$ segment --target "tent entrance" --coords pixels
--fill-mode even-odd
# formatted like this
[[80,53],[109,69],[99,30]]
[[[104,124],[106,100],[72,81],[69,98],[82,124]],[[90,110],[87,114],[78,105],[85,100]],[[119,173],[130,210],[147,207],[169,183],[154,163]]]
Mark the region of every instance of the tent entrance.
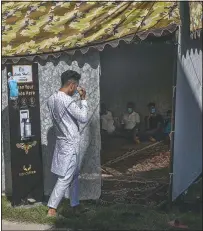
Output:
[[116,48],[107,47],[100,53],[101,69],[100,89],[101,103],[105,103],[107,110],[112,113],[116,130],[113,134],[103,131],[101,125],[101,135],[102,141],[101,158],[103,185],[103,190],[102,199],[108,201],[138,203],[145,204],[154,203],[158,204],[165,200],[168,200],[170,154],[168,142],[163,141],[152,142],[147,141],[136,144],[132,139],[121,136],[121,128],[122,114],[126,112],[126,104],[133,101],[135,105],[135,110],[140,116],[140,130],[144,132],[145,126],[145,118],[149,113],[147,106],[148,102],[154,102],[159,113],[165,118],[167,110],[172,110],[174,66],[174,58],[176,61],[176,45],[171,41],[162,41],[160,42],[150,42],[139,44],[128,44],[122,43]]

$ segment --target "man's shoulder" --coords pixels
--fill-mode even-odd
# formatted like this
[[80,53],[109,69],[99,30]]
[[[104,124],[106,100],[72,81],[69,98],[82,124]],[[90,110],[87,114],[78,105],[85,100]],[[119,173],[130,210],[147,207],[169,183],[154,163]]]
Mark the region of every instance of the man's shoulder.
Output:
[[139,113],[134,111],[132,114],[137,116],[138,114],[139,116]]
[[60,92],[56,92],[50,96],[49,99],[53,99],[57,101],[66,102],[66,101],[71,102],[75,101],[72,97],[67,95]]
[[69,97],[64,94],[60,94],[60,92],[56,92],[54,93],[49,97],[47,101],[48,105],[50,105],[54,103],[65,105],[72,103],[74,100],[73,101],[72,97]]

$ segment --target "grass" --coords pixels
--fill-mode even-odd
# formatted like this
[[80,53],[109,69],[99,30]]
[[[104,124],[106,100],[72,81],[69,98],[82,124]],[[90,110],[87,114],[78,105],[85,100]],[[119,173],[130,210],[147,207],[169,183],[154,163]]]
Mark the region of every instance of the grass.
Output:
[[168,222],[178,218],[183,224],[188,226],[190,230],[202,230],[202,184],[201,180],[198,184],[194,184],[188,191],[187,195],[184,196],[184,202],[181,200],[177,201],[172,210],[168,211],[155,207],[150,206],[146,207],[141,205],[125,204],[107,204],[109,205],[89,201],[81,203],[90,210],[78,217],[72,216],[68,200],[64,200],[58,212],[67,217],[66,219],[53,218],[49,218],[46,216],[47,212],[47,207],[44,205],[37,206],[30,208],[17,207],[15,208],[11,207],[10,203],[6,197],[2,197],[2,218],[6,220],[30,223],[47,224],[53,225],[56,228],[90,229],[105,230],[177,230],[169,226]]

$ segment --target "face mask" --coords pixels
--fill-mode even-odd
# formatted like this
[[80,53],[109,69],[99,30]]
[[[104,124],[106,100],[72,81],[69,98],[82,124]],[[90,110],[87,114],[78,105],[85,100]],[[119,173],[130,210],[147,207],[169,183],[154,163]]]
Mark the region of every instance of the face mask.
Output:
[[79,93],[78,88],[79,87],[77,87],[73,94],[74,95],[78,94]]
[[78,92],[77,88],[73,94],[74,95],[76,95]]
[[151,108],[151,112],[153,115],[156,111],[156,109],[155,108]]
[[128,113],[132,113],[133,111],[133,109],[131,108],[126,109],[128,110]]

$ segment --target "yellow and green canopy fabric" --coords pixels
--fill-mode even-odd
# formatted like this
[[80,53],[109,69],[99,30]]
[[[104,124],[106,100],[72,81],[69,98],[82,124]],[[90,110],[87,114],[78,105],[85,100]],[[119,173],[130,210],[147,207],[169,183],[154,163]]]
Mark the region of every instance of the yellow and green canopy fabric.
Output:
[[58,2],[45,1],[39,2],[32,1],[28,2],[3,2],[2,7],[2,57],[10,57],[52,53],[57,52],[98,46],[101,44],[107,43],[127,37],[131,39],[136,35],[141,39],[145,39],[150,34],[157,36],[162,36],[162,34],[175,31],[180,22],[178,4],[177,2],[161,2],[157,1],[151,2],[146,2],[142,1],[136,2],[102,2],[98,1],[92,2]]
[[193,2],[189,2],[190,16],[190,30],[192,37],[200,36],[200,31],[202,30],[203,18],[203,2],[201,1],[191,1]]

